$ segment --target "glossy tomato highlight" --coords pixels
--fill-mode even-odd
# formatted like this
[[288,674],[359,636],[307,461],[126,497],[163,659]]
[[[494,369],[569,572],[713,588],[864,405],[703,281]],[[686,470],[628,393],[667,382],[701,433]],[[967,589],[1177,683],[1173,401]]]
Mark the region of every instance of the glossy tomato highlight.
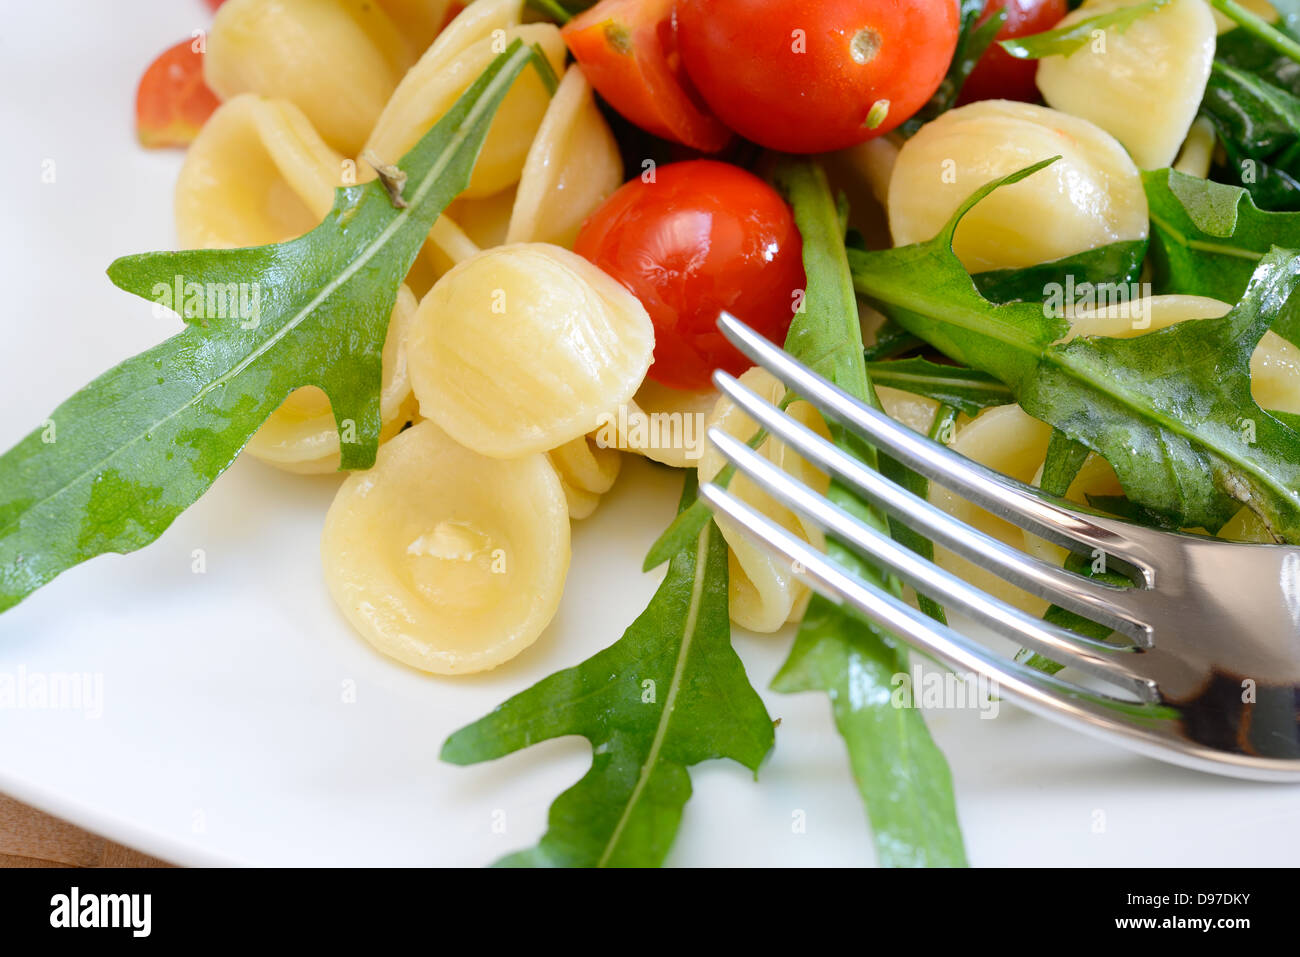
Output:
[[669,387],[687,390],[707,389],[716,367],[738,375],[752,364],[726,341],[715,326],[720,311],[729,311],[778,344],[783,342],[805,283],[801,239],[788,205],[768,183],[737,167],[707,159],[664,165],[621,187],[585,222],[574,250],[620,281],[640,299],[653,321],[656,339],[655,358],[648,376]]
[[713,112],[730,128],[765,147],[795,153],[812,153],[846,148],[896,128],[926,103],[944,78],[956,46],[959,25],[956,0],[677,0],[678,46],[688,75]]

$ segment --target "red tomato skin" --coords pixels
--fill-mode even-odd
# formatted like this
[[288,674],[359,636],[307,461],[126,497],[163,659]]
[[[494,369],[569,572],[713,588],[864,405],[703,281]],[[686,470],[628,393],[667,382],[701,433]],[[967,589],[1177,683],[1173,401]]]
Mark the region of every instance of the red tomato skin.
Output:
[[215,13],[226,0],[206,0],[207,6]]
[[640,299],[655,326],[656,346],[649,377],[669,387],[686,390],[708,389],[716,367],[738,375],[752,365],[722,337],[715,324],[720,311],[729,311],[778,344],[783,343],[805,282],[801,238],[788,205],[769,184],[740,168],[711,160],[697,160],[660,166],[651,184],[639,178],[622,185],[584,224],[574,250],[613,276]]
[[[955,0],[678,0],[679,46],[687,72],[714,113],[733,130],[765,147],[795,153],[816,153],[848,147],[890,131],[912,116],[933,94],[946,74],[958,37],[958,17]],[[888,113],[877,126],[867,126],[868,113],[878,100],[889,100]]]
[[[1037,60],[1017,60],[995,42],[984,53],[963,86],[958,101],[959,105],[985,99],[1006,99],[1037,103],[1040,95],[1036,85]],[[1007,20],[997,34],[997,40],[1031,35],[1052,29],[1067,13],[1067,0],[988,0],[979,21],[983,24],[1000,9],[1007,10]]]
[[681,66],[672,0],[604,0],[567,23],[561,30],[568,47],[594,89],[623,117],[653,135],[708,153],[717,153],[733,139],[732,134],[702,103]]
[[203,54],[194,49],[194,40],[186,38],[164,52],[146,69],[139,83],[136,100],[136,129],[138,141],[147,148],[183,147],[190,143],[211,114],[221,102],[203,80]]

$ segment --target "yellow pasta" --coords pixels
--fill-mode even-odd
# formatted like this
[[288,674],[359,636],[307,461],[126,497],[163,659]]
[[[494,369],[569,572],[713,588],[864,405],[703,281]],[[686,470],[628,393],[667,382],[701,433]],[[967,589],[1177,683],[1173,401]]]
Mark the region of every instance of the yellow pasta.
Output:
[[[258,459],[291,472],[316,474],[338,471],[340,463],[339,434],[328,397],[319,387],[309,386],[294,391],[248,442],[247,451]],[[408,335],[418,304],[410,290],[404,286],[400,289],[391,318],[383,352],[383,380],[381,392],[381,442],[387,441],[414,417],[415,406],[412,400],[406,355]]]
[[[1139,166],[1151,170],[1171,165],[1198,111],[1205,89],[1215,51],[1216,26],[1205,0],[1174,0],[1165,6],[1144,14],[1122,30],[1112,27],[1069,56],[1050,56],[1040,60],[1036,81],[1048,105],[1093,122],[1122,142]],[[1083,6],[1060,21],[1061,28],[1142,0],[1086,0]]]
[[548,242],[571,249],[583,222],[622,183],[623,163],[615,137],[597,106],[590,86],[576,64],[565,74],[527,154],[505,242]]
[[[795,577],[791,563],[770,553],[725,517],[718,516],[717,523],[730,548],[729,602],[732,621],[752,631],[770,634],[801,615],[809,594],[807,586]],[[820,549],[824,541],[822,531],[767,495],[741,474],[732,477],[728,492]],[[825,492],[830,480],[781,443],[769,438],[758,448],[761,454],[816,491]],[[725,397],[719,399],[708,423],[746,442],[757,433],[757,424]],[[739,381],[768,401],[779,404],[786,391],[784,385],[767,371],[756,367],[743,374]],[[787,409],[791,417],[826,437],[830,436],[819,412],[807,402],[797,401]],[[706,448],[697,469],[701,483],[712,480],[726,462],[712,446]]]
[[229,0],[218,11],[209,34],[204,62],[205,81],[224,100],[247,92],[290,101],[299,107],[330,146],[354,158],[413,59],[411,49],[381,6],[367,0]]
[[653,356],[653,326],[640,302],[620,284],[581,257],[559,247],[542,244],[521,244],[486,250],[448,271],[419,306],[411,338],[410,359],[412,383],[423,415],[436,422],[461,443],[486,455],[504,458],[552,450],[597,429],[608,412],[629,401],[643,379]]
[[575,520],[589,517],[595,510],[602,496],[612,488],[621,467],[621,454],[616,449],[604,446],[590,436],[581,436],[549,452],[548,456],[560,479],[568,504],[570,517]]
[[[563,71],[566,49],[557,27],[551,24],[508,25],[510,4],[491,4],[487,5],[503,14],[495,20],[481,14],[473,22],[487,33],[462,48],[457,45],[475,35],[467,26],[458,31],[455,24],[432,46],[403,79],[378,118],[365,146],[384,162],[396,162],[437,122],[509,42],[517,38],[542,49],[557,75]],[[529,68],[516,81],[499,108],[477,162],[465,196],[487,197],[518,183],[528,152],[552,98],[537,71]]]
[[1118,241],[1145,238],[1148,228],[1147,205],[1138,169],[1115,139],[1087,120],[1031,104],[992,99],[957,108],[926,124],[901,148],[890,179],[888,209],[890,227],[896,246],[924,241],[936,235],[958,207],[977,187],[1052,156],[1062,156],[1054,164],[1015,184],[998,189],[975,206],[957,227],[954,250],[969,271],[1022,267],[1067,256]]
[[396,27],[398,32],[406,41],[413,60],[418,58],[433,42],[446,22],[454,0],[378,0],[379,5]]
[[185,248],[219,248],[251,246],[283,241],[301,235],[317,225],[332,206],[334,189],[339,185],[343,170],[341,156],[325,144],[303,112],[289,102],[244,94],[225,103],[211,116],[188,151],[175,190],[175,218],[180,245]]
[[705,422],[718,400],[718,393],[712,389],[695,392],[672,389],[647,378],[631,400],[605,416],[596,434],[602,444],[642,455],[647,458],[675,468],[694,467],[698,465],[705,445]]
[[422,422],[381,447],[374,469],[348,477],[328,512],[321,543],[325,578],[336,604],[358,632],[381,652],[418,669],[439,674],[464,674],[491,669],[514,657],[538,639],[558,608],[570,559],[569,517],[561,484],[544,454],[504,461],[488,459],[460,446],[431,422]]

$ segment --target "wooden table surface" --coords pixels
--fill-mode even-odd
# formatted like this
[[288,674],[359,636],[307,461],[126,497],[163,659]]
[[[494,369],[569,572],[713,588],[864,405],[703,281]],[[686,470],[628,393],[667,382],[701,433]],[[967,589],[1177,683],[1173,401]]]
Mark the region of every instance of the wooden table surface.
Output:
[[100,837],[3,795],[0,795],[0,867],[163,867],[172,865]]

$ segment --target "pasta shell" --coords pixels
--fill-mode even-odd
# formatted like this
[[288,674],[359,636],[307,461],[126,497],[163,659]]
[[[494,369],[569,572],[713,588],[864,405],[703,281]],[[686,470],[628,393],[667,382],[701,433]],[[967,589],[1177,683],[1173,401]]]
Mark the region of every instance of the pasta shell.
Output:
[[[558,29],[552,24],[538,23],[499,29],[498,34],[485,37],[456,52],[439,40],[405,76],[378,118],[365,147],[386,162],[394,162],[407,152],[446,112],[509,42],[517,38],[542,49],[557,75],[563,70],[566,49]],[[518,183],[530,147],[552,98],[537,71],[529,68],[520,75],[499,107],[477,161],[466,196],[479,197],[489,196]]]
[[713,389],[696,392],[675,390],[647,378],[638,390],[633,399],[604,417],[596,434],[602,444],[642,455],[647,458],[675,468],[694,467],[698,465],[705,445],[705,422],[718,400],[718,393]]
[[328,143],[348,156],[355,156],[413,59],[408,45],[381,7],[367,0],[228,0],[218,11],[209,34],[204,63],[205,82],[224,100],[249,92],[290,101],[300,108]]
[[969,272],[1022,267],[1052,260],[1118,241],[1145,238],[1148,230],[1148,209],[1138,169],[1115,139],[1089,121],[1037,105],[990,99],[954,109],[926,124],[901,148],[890,179],[888,210],[890,227],[896,246],[934,238],[961,204],[981,185],[1059,154],[1062,158],[1022,181],[996,190],[966,214],[955,233],[954,251]]
[[[950,447],[969,458],[1026,483],[1032,481],[1043,463],[1051,433],[1050,426],[1028,415],[1016,404],[986,409],[967,423],[958,427]],[[1034,615],[1041,616],[1049,606],[1047,602],[1017,589],[992,572],[937,545],[934,556],[939,565],[978,588]],[[1026,550],[1028,536],[1019,528],[997,517],[935,483],[931,483],[930,500],[962,521],[1020,550]]]
[[[1216,25],[1205,0],[1174,0],[1166,5],[1143,15],[1122,30],[1113,26],[1070,55],[1045,57],[1039,63],[1036,82],[1048,105],[1097,124],[1125,146],[1137,164],[1144,169],[1164,168],[1172,163],[1198,111],[1206,86],[1215,50]],[[1139,2],[1135,0],[1090,0],[1060,21],[1062,27]]]
[[448,15],[453,12],[453,0],[378,0],[379,6],[393,23],[400,35],[405,39],[413,61],[429,48],[448,20]]
[[[730,548],[729,605],[732,620],[750,631],[772,633],[801,613],[809,588],[794,576],[791,564],[767,551],[728,519],[720,515],[715,519]],[[810,543],[822,548],[824,537],[819,529],[770,497],[742,474],[734,475],[727,489],[731,494]],[[781,443],[769,438],[758,448],[761,454],[814,490],[825,493],[830,479]],[[757,434],[758,424],[726,398],[722,396],[709,420],[709,427],[715,426],[746,442]],[[771,403],[780,403],[786,391],[784,385],[766,370],[755,367],[742,374],[739,381]],[[829,433],[819,412],[807,402],[797,400],[787,410],[790,416],[828,439]],[[700,461],[698,473],[701,483],[713,480],[726,462],[717,450],[708,445]]]
[[321,139],[306,116],[290,102],[246,94],[226,102],[213,113],[187,152],[175,190],[175,216],[179,240],[182,248],[223,248],[264,245],[296,237],[315,227],[330,209],[343,172],[343,158]]
[[595,102],[594,95],[581,70],[575,65],[567,71],[544,117],[524,163],[506,242],[546,242],[572,248],[584,220],[622,184],[623,164],[616,140]]
[[584,436],[573,440],[549,452],[548,456],[560,479],[568,504],[570,519],[588,518],[595,510],[602,496],[612,488],[621,467],[621,454],[615,449],[602,446],[592,437]]
[[423,415],[439,424],[458,441],[483,454],[503,458],[548,451],[596,430],[609,411],[627,402],[640,385],[651,362],[654,337],[650,318],[631,292],[593,265],[563,248],[541,244],[521,244],[487,250],[458,265],[442,277],[420,305],[412,332],[410,358],[412,382]]
[[[328,397],[319,387],[309,386],[294,391],[253,436],[246,447],[249,453],[260,460],[288,471],[306,474],[318,474],[338,471],[340,466],[339,435]],[[410,290],[404,286],[400,290],[391,318],[382,356],[383,378],[381,394],[381,443],[391,438],[412,418],[414,412],[407,361],[407,338],[418,304]]]
[[507,462],[488,459],[460,446],[431,422],[421,422],[381,447],[373,470],[353,474],[343,484],[327,516],[321,544],[325,578],[334,600],[355,629],[381,652],[420,670],[447,675],[485,671],[513,658],[538,638],[558,608],[570,559],[569,518],[560,482],[544,454],[527,456]]

